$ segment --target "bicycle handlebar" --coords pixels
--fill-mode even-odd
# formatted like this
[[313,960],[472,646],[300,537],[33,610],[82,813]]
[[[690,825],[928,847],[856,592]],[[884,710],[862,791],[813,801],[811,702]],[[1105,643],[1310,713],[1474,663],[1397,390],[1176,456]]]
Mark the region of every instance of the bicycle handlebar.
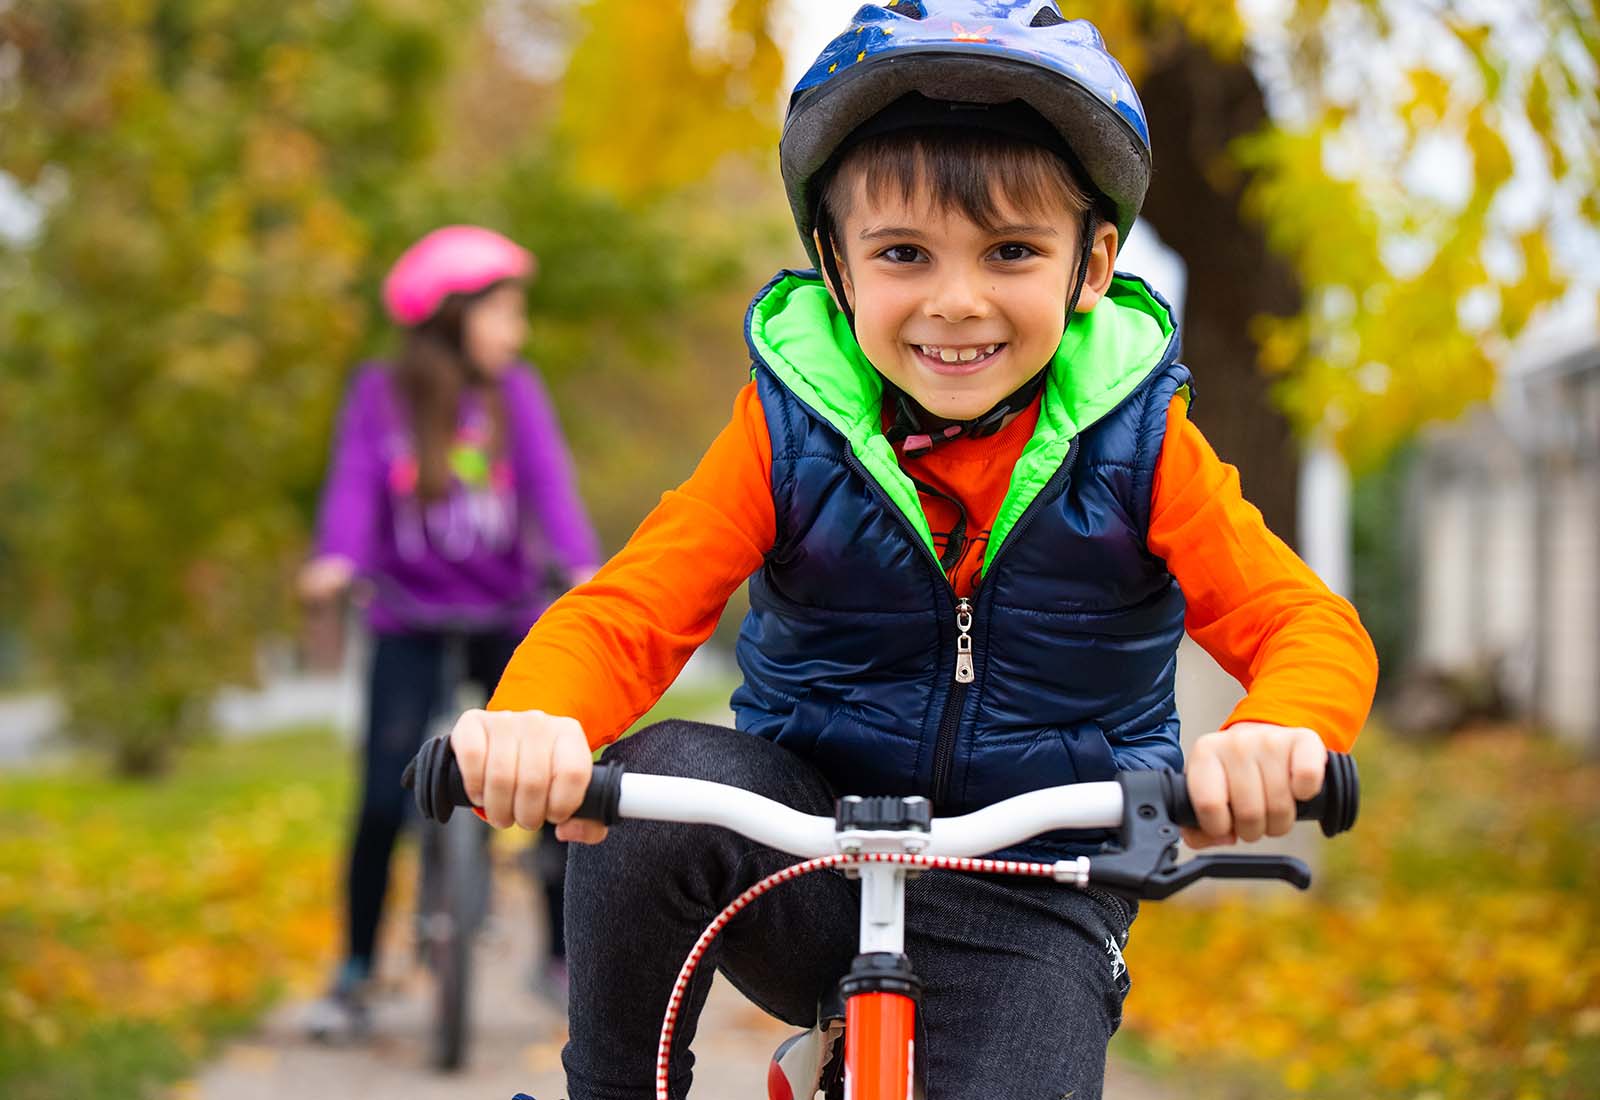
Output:
[[[931,819],[923,852],[928,855],[973,856],[1000,850],[1056,829],[1123,829],[1125,836],[1136,821],[1193,826],[1195,818],[1184,775],[1168,771],[1123,774],[1119,780],[1058,786],[1025,793],[962,816]],[[576,816],[610,825],[627,818],[721,825],[771,847],[807,858],[839,851],[836,819],[807,814],[746,790],[708,781],[624,772],[621,764],[598,763]],[[430,820],[446,822],[455,807],[472,807],[447,735],[429,740],[406,770],[402,783],[414,790],[419,811]],[[1297,803],[1297,820],[1316,820],[1329,837],[1352,827],[1358,812],[1359,786],[1354,761],[1346,754],[1330,752],[1323,790],[1311,799]],[[1129,810],[1126,793],[1134,776],[1139,790],[1151,798]],[[1170,844],[1177,838],[1160,832],[1159,837]]]

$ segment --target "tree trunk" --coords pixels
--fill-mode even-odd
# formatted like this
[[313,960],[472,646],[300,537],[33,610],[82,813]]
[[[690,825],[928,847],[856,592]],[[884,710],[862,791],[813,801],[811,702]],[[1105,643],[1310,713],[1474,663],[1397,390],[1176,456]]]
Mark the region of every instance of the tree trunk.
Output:
[[1187,265],[1182,358],[1194,373],[1196,397],[1193,418],[1224,460],[1239,467],[1246,496],[1261,509],[1271,530],[1295,544],[1299,449],[1285,418],[1271,400],[1268,380],[1257,367],[1257,348],[1250,334],[1251,319],[1262,314],[1293,316],[1304,306],[1301,290],[1287,263],[1269,252],[1262,226],[1244,217],[1240,201],[1249,178],[1228,159],[1229,142],[1259,129],[1267,119],[1262,91],[1244,62],[1221,62],[1201,46],[1175,33],[1167,46],[1153,51],[1151,67],[1140,84],[1140,95],[1150,118],[1155,170],[1143,214]]

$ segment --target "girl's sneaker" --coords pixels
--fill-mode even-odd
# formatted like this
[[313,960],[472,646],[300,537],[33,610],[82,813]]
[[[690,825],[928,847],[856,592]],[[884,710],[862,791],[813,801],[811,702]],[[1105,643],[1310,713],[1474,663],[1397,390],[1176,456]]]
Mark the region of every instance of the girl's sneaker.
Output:
[[368,1003],[368,981],[363,968],[347,963],[341,970],[329,992],[308,1008],[304,1022],[306,1034],[315,1041],[336,1044],[361,1042],[371,1035],[371,1015]]

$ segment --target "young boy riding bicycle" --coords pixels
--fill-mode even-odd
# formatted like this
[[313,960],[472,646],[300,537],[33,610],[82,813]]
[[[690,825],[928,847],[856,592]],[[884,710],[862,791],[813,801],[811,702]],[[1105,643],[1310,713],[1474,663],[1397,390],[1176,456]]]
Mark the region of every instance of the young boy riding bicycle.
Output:
[[[754,375],[697,471],[661,503],[607,567],[545,614],[514,656],[487,712],[468,712],[451,733],[468,791],[494,825],[558,823],[574,848],[567,882],[572,1034],[564,1058],[572,1098],[648,1096],[661,1009],[681,959],[712,913],[788,858],[720,830],[639,821],[605,842],[599,824],[570,819],[588,783],[591,749],[610,743],[659,698],[747,578],[752,606],[740,633],[734,731],[686,721],[657,724],[608,751],[631,769],[719,780],[822,814],[839,794],[926,795],[939,815],[963,813],[1027,790],[1183,763],[1173,694],[1176,647],[1185,629],[1249,690],[1222,730],[1199,737],[1187,759],[1197,846],[1287,833],[1299,799],[1320,788],[1326,748],[1347,748],[1366,718],[1376,659],[1356,616],[1271,533],[1187,415],[1191,386],[1170,308],[1143,280],[1113,271],[1150,179],[1146,120],[1132,86],[1091,25],[1063,20],[1051,2],[888,2],[863,8],[795,87],[779,153],[800,236],[825,274],[783,272],[756,296],[746,322]],[[1108,894],[929,872],[909,883],[905,950],[924,981],[916,1061],[943,1098],[1097,1096],[1128,983],[1121,957],[1134,907]],[[727,927],[712,962],[774,1016],[806,1027],[856,952],[857,884],[823,873],[774,895]],[[1050,860],[1093,851],[1101,837],[1062,832],[1006,855]],[[691,1030],[710,981],[708,967],[687,998],[679,1035]],[[672,1094],[687,1091],[691,1059],[680,1043]]]

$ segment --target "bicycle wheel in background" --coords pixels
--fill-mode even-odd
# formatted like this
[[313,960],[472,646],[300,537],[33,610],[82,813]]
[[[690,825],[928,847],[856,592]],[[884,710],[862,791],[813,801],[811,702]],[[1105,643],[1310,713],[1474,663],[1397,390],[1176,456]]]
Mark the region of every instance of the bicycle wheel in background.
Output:
[[447,824],[427,827],[430,835],[424,838],[424,883],[428,894],[424,916],[425,956],[434,981],[434,1005],[429,1064],[445,1073],[459,1069],[465,1061],[471,1026],[472,951],[476,935],[487,915],[491,869],[487,843],[488,827],[472,813],[455,813]]

